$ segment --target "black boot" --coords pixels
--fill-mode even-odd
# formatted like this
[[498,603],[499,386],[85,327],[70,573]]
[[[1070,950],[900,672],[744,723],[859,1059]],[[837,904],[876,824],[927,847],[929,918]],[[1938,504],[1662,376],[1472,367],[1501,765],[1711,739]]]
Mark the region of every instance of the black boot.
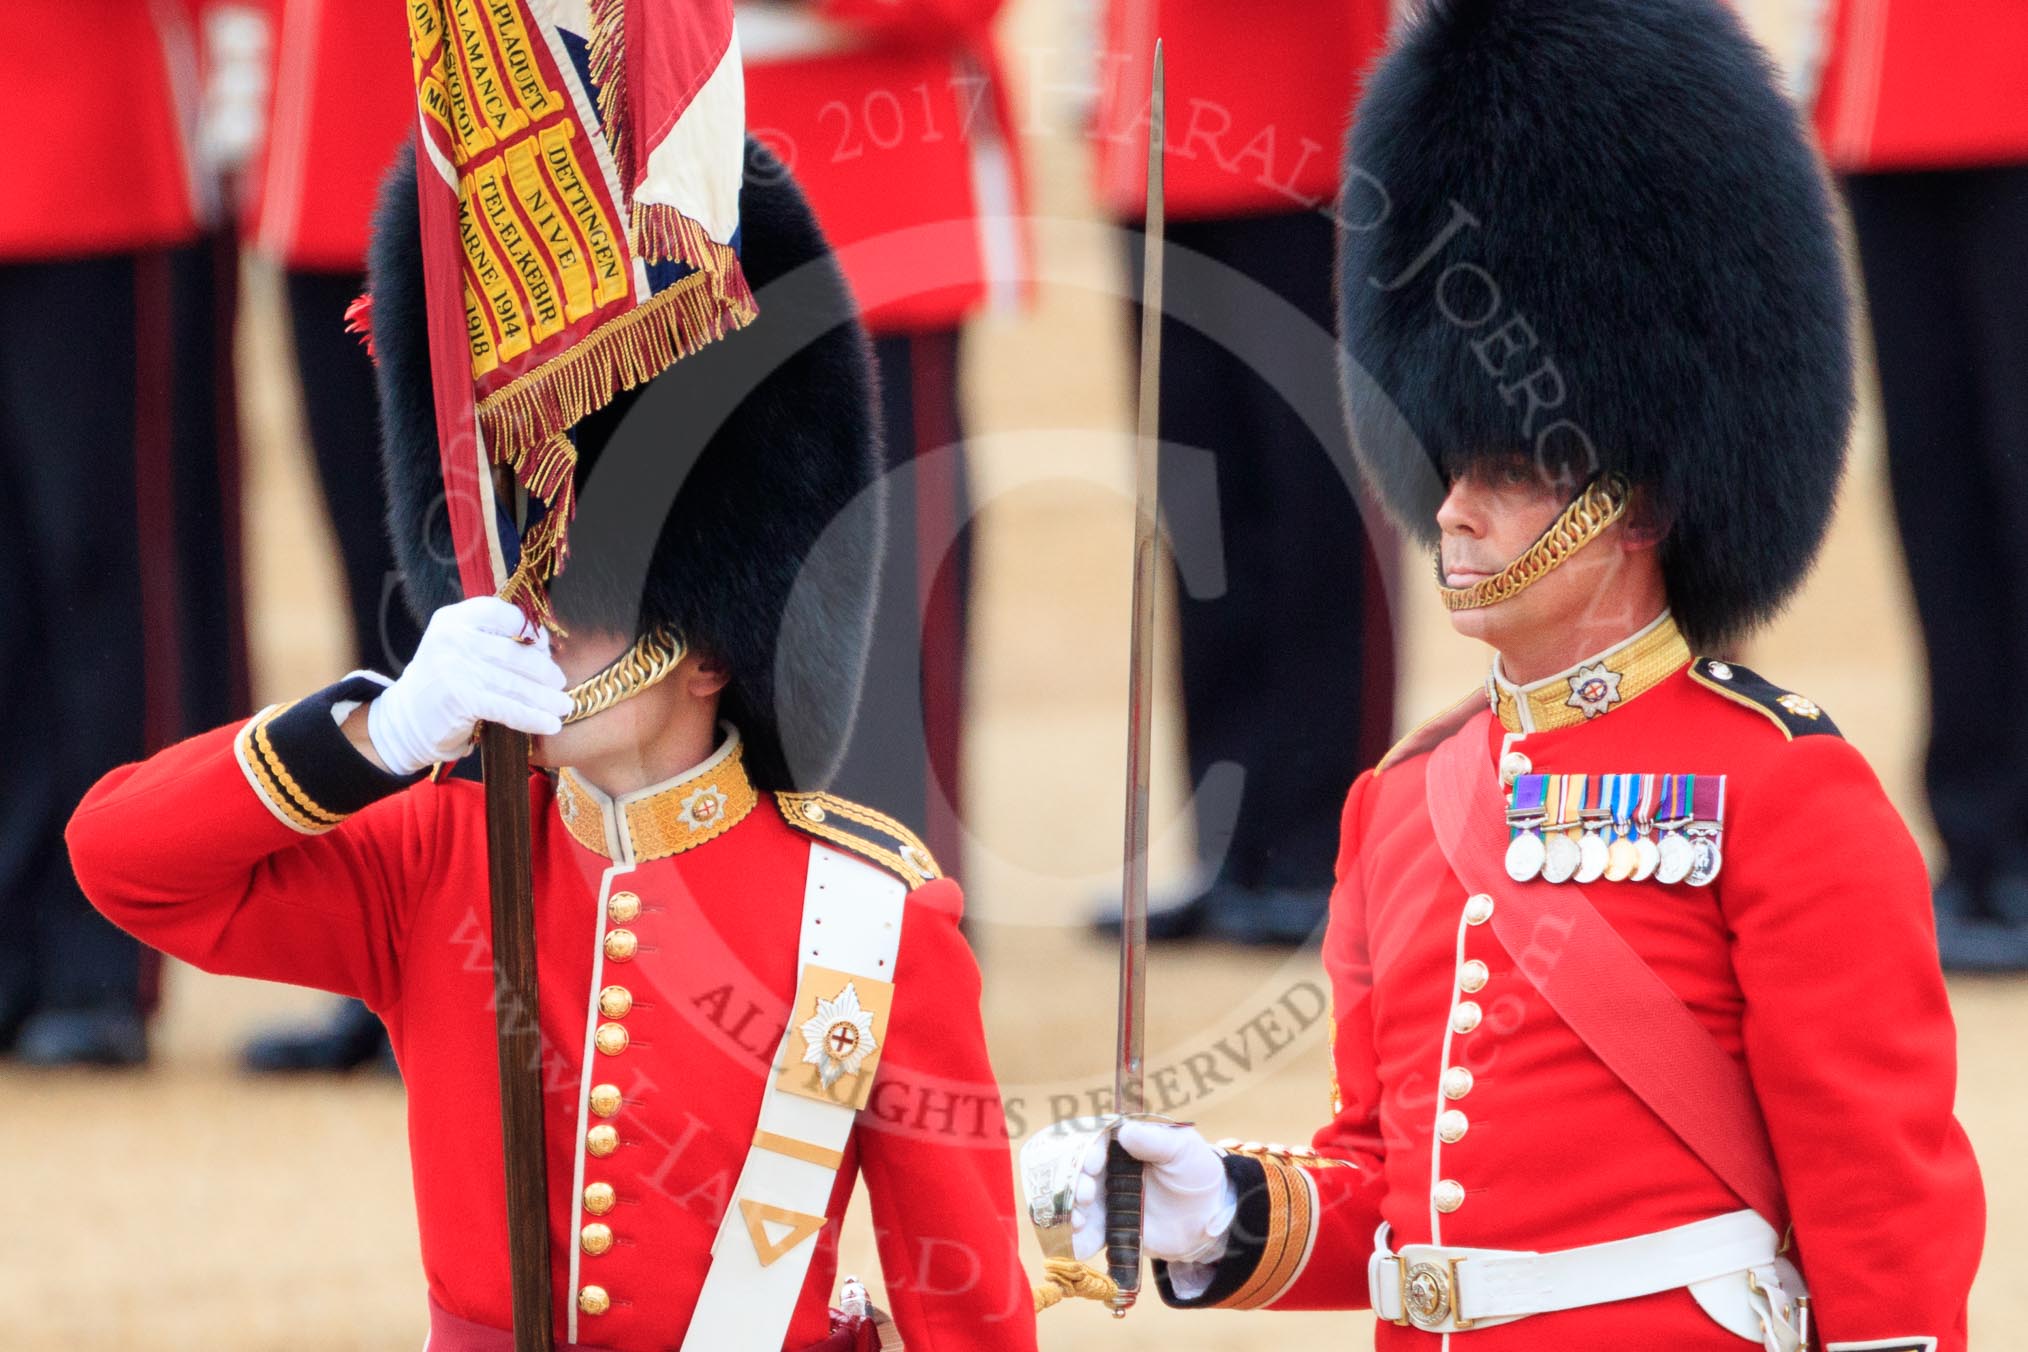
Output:
[[38,1010],[22,1024],[13,1046],[14,1057],[27,1065],[50,1068],[71,1067],[126,1068],[145,1064],[148,1054],[146,1030],[140,1014],[130,1007],[110,1006]]
[[1320,943],[1329,909],[1329,891],[1320,889],[1264,888],[1239,890],[1211,898],[1205,928],[1206,937],[1227,942],[1263,947],[1296,948]]
[[[1213,912],[1229,907],[1245,895],[1245,890],[1220,880],[1207,884],[1198,879],[1165,891],[1150,897],[1147,935],[1151,943],[1178,942],[1208,937],[1207,930]],[[1120,904],[1115,900],[1101,904],[1091,923],[1093,933],[1117,941],[1121,929]]]
[[2011,923],[1999,917],[2007,912],[1996,908],[2028,904],[2028,875],[1999,874],[1981,888],[1954,872],[1936,884],[1933,892],[1940,962],[1945,971],[1995,973],[2028,972],[2028,924]]
[[385,1028],[379,1018],[358,1001],[346,1000],[322,1024],[273,1030],[255,1037],[245,1047],[241,1057],[245,1068],[254,1073],[346,1072],[377,1061],[393,1069]]

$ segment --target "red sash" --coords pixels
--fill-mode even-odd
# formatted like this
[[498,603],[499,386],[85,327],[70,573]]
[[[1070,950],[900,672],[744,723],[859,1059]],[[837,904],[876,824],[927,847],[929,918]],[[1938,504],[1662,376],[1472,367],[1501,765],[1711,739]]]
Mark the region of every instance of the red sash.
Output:
[[[1435,749],[1427,766],[1427,799],[1438,842],[1453,872],[1471,893],[1485,893],[1496,900],[1491,926],[1530,982],[1594,1053],[1741,1199],[1780,1230],[1786,1222],[1786,1209],[1769,1136],[1744,1065],[1724,1050],[1683,1003],[1571,883],[1514,882],[1504,868],[1507,829],[1504,799],[1488,755],[1491,713],[1483,711]],[[1562,938],[1552,961],[1537,960],[1533,945],[1544,927]]]

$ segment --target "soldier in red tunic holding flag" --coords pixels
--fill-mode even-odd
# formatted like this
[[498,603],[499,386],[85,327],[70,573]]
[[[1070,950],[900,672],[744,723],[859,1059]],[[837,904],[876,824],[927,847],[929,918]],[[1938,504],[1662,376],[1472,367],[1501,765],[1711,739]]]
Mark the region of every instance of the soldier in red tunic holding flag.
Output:
[[[421,147],[388,182],[373,230],[371,307],[395,540],[408,596],[429,626],[398,680],[363,672],[107,775],[74,814],[67,839],[82,888],[109,918],[149,943],[204,969],[302,984],[360,998],[384,1020],[407,1087],[415,1187],[434,1352],[558,1345],[585,1349],[871,1349],[883,1332],[853,1292],[832,1316],[838,1227],[859,1178],[867,1182],[894,1324],[915,1348],[1032,1350],[1032,1297],[1019,1267],[1004,1120],[980,1022],[978,970],[959,931],[961,892],[899,821],[824,791],[850,727],[864,665],[882,507],[868,345],[842,277],[799,190],[766,152],[740,143],[737,65],[707,6],[556,5],[568,27],[514,3],[409,7],[424,114]],[[527,808],[533,979],[523,992],[493,970],[508,928],[487,924],[489,839],[500,798]],[[721,53],[674,122],[634,116],[676,59]],[[533,1159],[517,1154],[512,1096],[524,1068],[540,1081]],[[533,736],[536,772],[502,786],[493,757],[506,729]],[[427,776],[467,752],[484,722],[489,785]],[[555,1319],[530,1324],[527,1215],[552,1256],[531,1278]],[[521,480],[527,514],[494,496],[493,467]],[[509,1065],[509,1035],[532,1030],[540,1064]]]
[[[1167,1301],[1190,1307],[1374,1310],[1380,1348],[1485,1352],[1586,1347],[1961,1352],[1985,1209],[1978,1169],[1952,1110],[1956,1039],[1934,946],[1923,860],[1871,770],[1816,704],[1716,655],[1788,599],[1816,554],[1839,481],[1852,401],[1848,311],[1824,180],[1766,60],[1721,0],[1437,0],[1371,76],[1356,116],[1339,230],[1343,376],[1363,471],[1435,559],[1439,592],[1458,630],[1496,649],[1485,687],[1419,730],[1356,782],[1346,802],[1324,962],[1334,995],[1332,1115],[1308,1148],[1208,1143],[1186,1126],[1129,1120],[1117,1140],[1146,1164],[1145,1239]],[[1106,1239],[1098,1150],[1066,1203],[1054,1179],[1047,1211],[1094,1254]]]

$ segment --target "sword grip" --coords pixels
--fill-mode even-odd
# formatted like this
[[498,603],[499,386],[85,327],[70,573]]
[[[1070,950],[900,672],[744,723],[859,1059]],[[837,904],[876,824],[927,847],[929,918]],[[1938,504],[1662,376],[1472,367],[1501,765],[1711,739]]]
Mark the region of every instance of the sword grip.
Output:
[[1109,1141],[1105,1172],[1106,1218],[1106,1244],[1109,1275],[1119,1292],[1107,1302],[1117,1318],[1135,1303],[1141,1285],[1141,1252],[1143,1221],[1144,1165],[1115,1140]]

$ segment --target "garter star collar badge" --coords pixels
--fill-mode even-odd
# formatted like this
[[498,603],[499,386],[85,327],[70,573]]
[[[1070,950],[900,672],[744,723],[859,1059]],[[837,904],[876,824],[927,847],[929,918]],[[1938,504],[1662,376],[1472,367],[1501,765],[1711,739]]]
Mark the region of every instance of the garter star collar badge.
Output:
[[1611,669],[1602,661],[1581,668],[1569,678],[1570,695],[1565,704],[1583,713],[1587,720],[1600,716],[1620,701],[1619,687],[1622,677],[1621,673]]
[[683,799],[679,820],[694,830],[707,829],[717,822],[727,806],[728,797],[715,784],[698,788]]

